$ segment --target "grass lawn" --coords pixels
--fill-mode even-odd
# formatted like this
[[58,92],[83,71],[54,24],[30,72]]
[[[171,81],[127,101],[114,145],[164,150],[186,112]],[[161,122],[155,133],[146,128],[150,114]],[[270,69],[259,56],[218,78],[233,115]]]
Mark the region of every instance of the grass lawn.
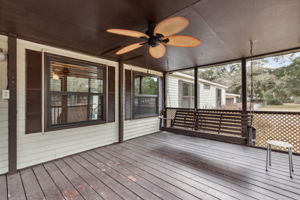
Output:
[[299,111],[300,113],[300,104],[288,103],[281,105],[267,105],[262,107],[257,110],[261,111]]

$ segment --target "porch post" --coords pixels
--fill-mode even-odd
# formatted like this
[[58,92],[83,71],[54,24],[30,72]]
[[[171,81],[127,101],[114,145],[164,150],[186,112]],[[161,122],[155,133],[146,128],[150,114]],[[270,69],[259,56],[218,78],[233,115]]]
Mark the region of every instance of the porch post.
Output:
[[118,126],[119,134],[119,143],[122,143],[124,139],[124,104],[124,63],[122,55],[119,60],[119,117],[118,121],[119,127]]
[[7,73],[8,81],[8,88],[10,92],[10,96],[8,108],[8,173],[11,174],[16,173],[17,169],[17,108],[16,110],[17,104],[17,62],[16,64],[17,40],[16,35],[10,35],[9,33],[8,38],[8,69]]
[[242,58],[242,92],[242,126],[242,136],[247,138],[248,141],[247,127],[248,123],[247,108],[247,79],[246,62],[246,58]]
[[196,110],[198,107],[198,67],[195,67],[194,70],[194,109]]
[[165,120],[167,117],[167,109],[166,111],[167,103],[167,73],[165,72],[163,72],[163,77],[162,92],[163,93],[162,96],[162,102],[163,118],[164,118],[163,122],[163,126],[166,127],[167,123],[167,121]]

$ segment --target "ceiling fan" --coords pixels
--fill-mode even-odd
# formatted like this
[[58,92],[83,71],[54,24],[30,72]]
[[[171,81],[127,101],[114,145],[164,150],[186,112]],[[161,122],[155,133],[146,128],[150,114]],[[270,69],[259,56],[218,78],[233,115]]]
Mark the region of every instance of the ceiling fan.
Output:
[[161,58],[165,55],[166,51],[165,45],[169,46],[182,47],[195,47],[200,45],[201,41],[194,37],[186,35],[174,35],[178,33],[183,30],[189,25],[189,21],[185,18],[180,16],[168,18],[164,20],[157,24],[149,24],[148,30],[144,33],[137,31],[130,30],[124,29],[107,29],[107,32],[115,34],[138,38],[142,39],[144,41],[131,44],[122,48],[116,52],[117,55],[121,55],[141,47],[145,45],[149,45],[149,54],[154,58]]

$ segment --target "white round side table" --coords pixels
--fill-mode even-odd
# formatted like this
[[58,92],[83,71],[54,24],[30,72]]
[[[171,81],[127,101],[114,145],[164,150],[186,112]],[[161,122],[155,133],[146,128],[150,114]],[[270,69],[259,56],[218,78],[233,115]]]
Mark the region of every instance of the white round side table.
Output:
[[271,166],[271,152],[272,146],[276,146],[286,148],[288,150],[289,160],[289,166],[290,176],[292,179],[292,172],[294,172],[292,156],[292,147],[293,147],[290,143],[276,140],[268,140],[267,143],[267,149],[266,166],[266,171],[268,171],[268,165]]

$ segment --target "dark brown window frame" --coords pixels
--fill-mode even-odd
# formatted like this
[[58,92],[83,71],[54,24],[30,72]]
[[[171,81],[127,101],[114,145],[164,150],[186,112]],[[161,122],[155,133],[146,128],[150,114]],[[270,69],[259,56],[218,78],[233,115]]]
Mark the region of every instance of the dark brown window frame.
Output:
[[[106,123],[106,118],[107,118],[106,114],[107,100],[107,82],[106,78],[107,66],[103,64],[96,63],[78,59],[63,56],[49,53],[45,53],[44,56],[44,95],[45,99],[44,106],[44,110],[45,110],[44,114],[45,122],[44,120],[45,125],[44,132],[66,129],[75,128],[88,126],[102,124]],[[81,122],[76,122],[60,125],[58,125],[52,126],[50,122],[51,117],[50,114],[50,92],[49,88],[50,84],[50,61],[54,61],[52,60],[60,62],[65,62],[73,64],[77,64],[79,65],[88,67],[92,65],[93,66],[99,67],[103,69],[103,100],[102,111],[103,109],[102,115],[103,115],[101,120],[92,120]],[[70,92],[73,93],[75,92]]]
[[[160,84],[159,85],[160,80],[159,76],[152,74],[145,73],[141,72],[133,71],[132,74],[132,78],[131,82],[132,86],[131,101],[131,115],[133,120],[136,119],[141,119],[154,117],[158,117],[159,115],[159,108],[160,96],[160,92],[159,88]],[[156,114],[144,116],[135,116],[135,108],[134,104],[135,94],[135,77],[139,75],[140,76],[144,76],[153,77],[157,78],[157,85],[158,91],[157,95]]]

